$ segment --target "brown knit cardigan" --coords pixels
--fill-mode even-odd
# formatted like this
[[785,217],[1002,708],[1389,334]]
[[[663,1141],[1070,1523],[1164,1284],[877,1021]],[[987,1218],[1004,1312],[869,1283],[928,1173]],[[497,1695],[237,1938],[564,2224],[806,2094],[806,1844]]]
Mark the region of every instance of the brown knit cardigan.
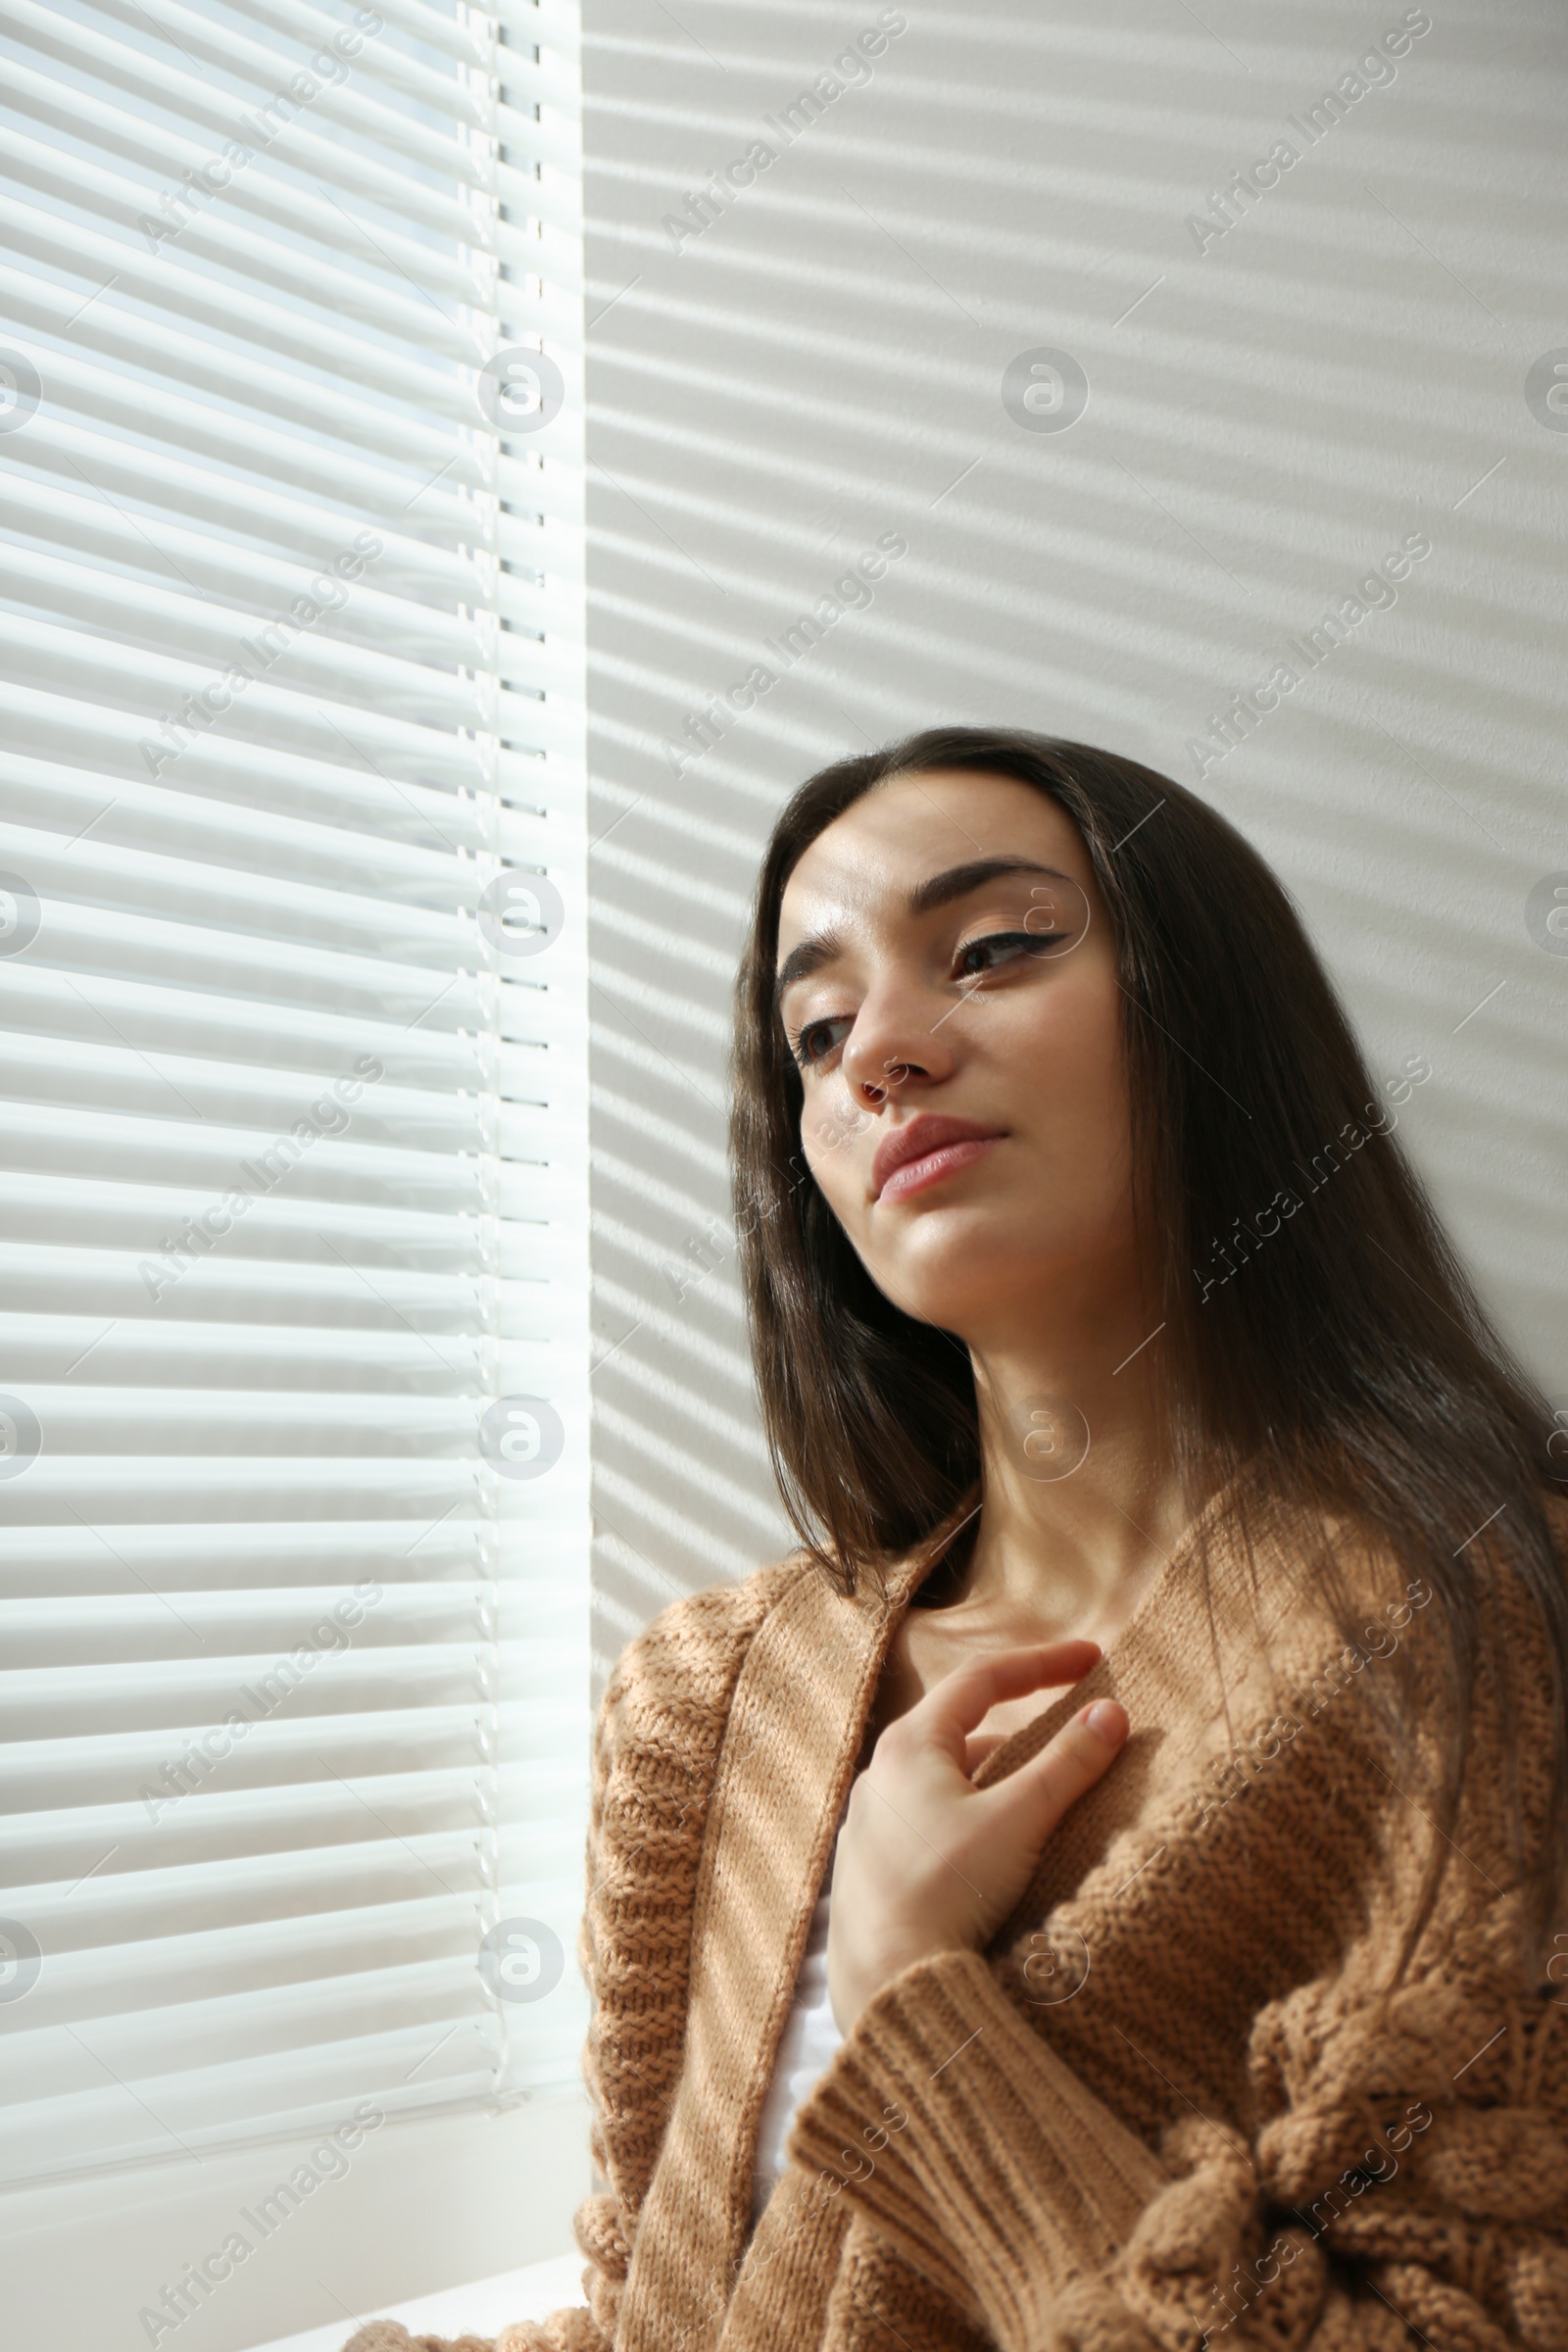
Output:
[[[752,2178],[759,2120],[819,1887],[895,1626],[930,1559],[908,1561],[882,1596],[844,1597],[799,1561],[676,1604],[629,1647],[609,1688],[599,1727],[583,1954],[596,2007],[587,2063],[603,2190],[577,2216],[590,2307],[504,2329],[497,2352],[1568,2352],[1568,1935],[1529,1967],[1516,1852],[1544,1819],[1547,1693],[1544,1667],[1505,1727],[1484,1679],[1474,1746],[1436,1908],[1398,1990],[1383,1995],[1434,1834],[1391,1746],[1375,1685],[1400,1643],[1418,1659],[1431,1590],[1361,1563],[1350,1571],[1364,1632],[1350,1650],[1326,1628],[1300,1529],[1249,1556],[1220,1539],[1204,1584],[1186,1541],[1091,1678],[987,1759],[986,1781],[1017,1767],[1087,1695],[1115,1693],[1132,1718],[1127,1750],[1050,1840],[1027,1896],[988,1950],[922,1960],[876,1994],[796,2120],[789,2168],[753,2232]],[[1491,1592],[1532,1657],[1529,1614],[1499,1574]],[[410,2339],[383,2322],[357,2336],[349,2352],[390,2352]]]

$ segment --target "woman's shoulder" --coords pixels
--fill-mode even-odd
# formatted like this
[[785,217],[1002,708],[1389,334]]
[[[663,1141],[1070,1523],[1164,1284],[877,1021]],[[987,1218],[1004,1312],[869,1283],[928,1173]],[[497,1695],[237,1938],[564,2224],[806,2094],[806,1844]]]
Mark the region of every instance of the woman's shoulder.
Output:
[[600,1711],[600,1748],[607,1763],[628,1746],[710,1751],[716,1747],[745,1657],[761,1627],[779,1604],[821,1571],[799,1553],[759,1568],[746,1578],[696,1591],[669,1604],[627,1644],[610,1677]]
[[629,1642],[611,1675],[601,1707],[595,1747],[586,1901],[580,1950],[595,2005],[590,2077],[596,2092],[605,2171],[625,2216],[636,2214],[646,2193],[680,2066],[685,2024],[692,1926],[711,1789],[735,1686],[750,1645],[776,1606],[813,1568],[786,1559],[735,1582],[693,1592],[668,1606]]

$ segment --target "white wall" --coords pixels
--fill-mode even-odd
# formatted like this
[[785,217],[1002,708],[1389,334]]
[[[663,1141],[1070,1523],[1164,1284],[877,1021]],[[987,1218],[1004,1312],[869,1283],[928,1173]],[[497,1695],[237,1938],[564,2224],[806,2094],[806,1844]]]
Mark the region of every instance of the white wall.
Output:
[[[787,147],[769,124],[879,11],[778,0],[592,0],[588,16],[591,707],[594,767],[597,1527],[601,1660],[674,1591],[746,1571],[782,1541],[756,1435],[727,1237],[721,1110],[729,985],[760,842],[788,789],[826,759],[937,720],[1026,724],[1127,751],[1198,787],[1258,845],[1297,895],[1381,1073],[1421,1053],[1435,1076],[1410,1102],[1404,1132],[1503,1323],[1568,1406],[1568,1265],[1561,1244],[1565,960],[1527,933],[1530,891],[1568,863],[1563,799],[1562,536],[1568,417],[1526,405],[1527,371],[1567,338],[1561,11],[1548,0],[1433,1],[1430,29],[1312,145],[1289,126],[1406,15],[1402,1],[1065,0],[906,7],[907,28]],[[867,609],[851,612],[704,756],[676,770],[661,745],[750,667],[863,549],[891,530],[908,542]],[[1419,531],[1432,545],[1400,589],[1220,761],[1187,746],[1390,550]],[[1066,431],[1022,429],[1000,397],[1008,364],[1041,346],[1068,352],[1088,377],[1087,409]],[[1282,135],[1303,152],[1223,235],[1188,226],[1234,169],[1266,157]],[[705,179],[763,136],[780,154],[698,234],[662,226]]]

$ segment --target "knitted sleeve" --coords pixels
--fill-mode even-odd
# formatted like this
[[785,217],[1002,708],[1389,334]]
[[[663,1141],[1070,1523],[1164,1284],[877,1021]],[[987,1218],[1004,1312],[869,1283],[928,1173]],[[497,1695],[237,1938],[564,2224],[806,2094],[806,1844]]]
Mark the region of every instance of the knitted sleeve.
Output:
[[955,1952],[915,1965],[877,1994],[798,2120],[791,2152],[986,2327],[1004,2352],[1189,2352],[1223,2345],[1304,2352],[1562,2352],[1568,2337],[1568,2004],[1551,1986],[1502,2005],[1446,1983],[1412,1986],[1377,2015],[1346,2006],[1341,1984],[1312,1984],[1260,2016],[1252,2049],[1263,2119],[1250,2136],[1193,2113],[1165,2133],[1158,2158],[1078,2078],[1022,2016],[982,1956]]

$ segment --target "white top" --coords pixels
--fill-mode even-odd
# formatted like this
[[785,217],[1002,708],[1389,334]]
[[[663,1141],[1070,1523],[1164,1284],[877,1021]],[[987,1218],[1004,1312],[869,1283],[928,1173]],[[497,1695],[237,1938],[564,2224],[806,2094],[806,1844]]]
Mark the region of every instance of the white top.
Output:
[[827,1957],[832,1863],[813,1913],[808,1940],[796,1984],[792,2007],[781,2037],[772,2079],[761,2113],[754,2177],[754,2226],[787,2166],[786,2142],[796,2113],[833,2058],[843,2040],[832,2012],[828,1988]]

